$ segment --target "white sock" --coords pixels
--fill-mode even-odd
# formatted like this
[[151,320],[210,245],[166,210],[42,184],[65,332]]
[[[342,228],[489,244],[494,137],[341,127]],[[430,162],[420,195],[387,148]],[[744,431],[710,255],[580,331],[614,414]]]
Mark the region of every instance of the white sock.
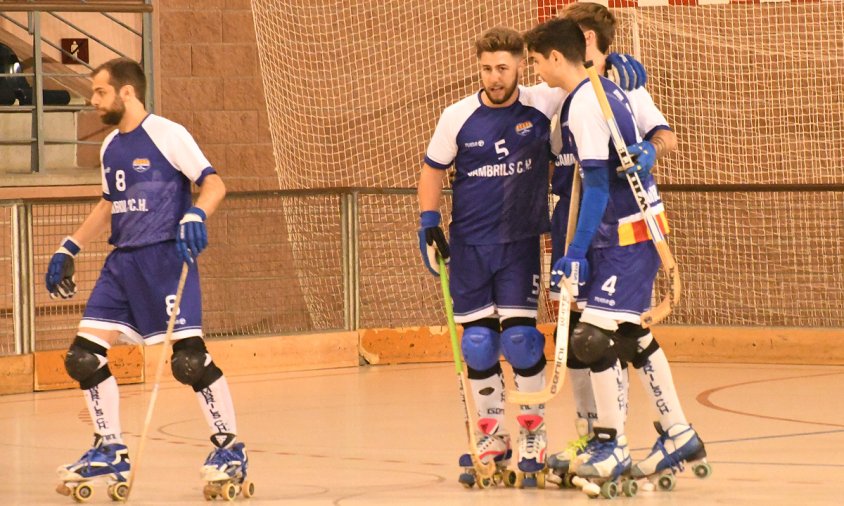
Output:
[[[528,377],[515,374],[514,377],[517,390],[521,392],[534,392],[541,391],[545,386],[546,382],[545,367],[536,375]],[[534,405],[520,405],[520,414],[538,415],[544,418],[545,408],[545,404],[538,404]]]
[[629,374],[630,366],[622,368],[622,375],[621,379],[622,383],[623,409],[623,420],[624,425],[626,425],[629,409]]
[[641,381],[659,416],[660,423],[664,430],[678,423],[688,425],[687,421],[679,400],[668,361],[661,347],[649,357],[645,365],[637,371]]
[[478,419],[491,418],[496,420],[503,429],[504,414],[504,389],[503,374],[500,372],[484,379],[469,379],[470,386],[477,410]]
[[617,359],[613,367],[601,372],[591,372],[591,382],[596,404],[598,418],[594,425],[599,427],[616,429],[618,437],[624,434],[624,402],[622,377],[620,364]]
[[91,388],[83,391],[85,399],[95,432],[101,436],[104,444],[123,443],[119,415],[119,392],[116,380],[112,375],[105,380]]
[[591,371],[587,368],[579,369],[573,369],[569,368],[569,375],[572,387],[577,417],[587,421],[589,430],[591,432],[593,424],[597,418],[597,413],[590,375]]
[[225,376],[222,376],[209,386],[196,393],[197,397],[206,420],[213,434],[225,432],[237,435],[235,412],[231,395]]

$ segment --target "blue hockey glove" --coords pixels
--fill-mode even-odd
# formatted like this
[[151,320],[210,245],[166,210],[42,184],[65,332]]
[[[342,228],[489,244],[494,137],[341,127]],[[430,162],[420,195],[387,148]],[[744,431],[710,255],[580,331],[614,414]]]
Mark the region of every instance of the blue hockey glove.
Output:
[[[625,170],[627,174],[638,174],[640,178],[644,177],[650,173],[656,161],[656,148],[650,141],[642,141],[642,142],[626,147],[633,160],[635,165]],[[624,173],[620,173],[618,177],[625,177]]]
[[425,267],[435,276],[439,276],[439,263],[437,257],[438,254],[448,264],[450,255],[448,243],[440,226],[441,216],[438,211],[423,211],[420,215],[420,227],[418,231],[419,245]]
[[179,223],[179,228],[177,236],[177,248],[182,259],[187,262],[192,263],[198,256],[208,245],[207,230],[204,222],[206,218],[206,214],[201,208],[195,207],[191,207]]
[[564,289],[561,283],[565,282],[569,284],[571,293],[576,297],[579,293],[579,287],[585,285],[589,277],[589,264],[585,256],[585,252],[577,248],[570,245],[565,256],[557,260],[554,265],[551,272],[551,287],[555,286]]
[[67,299],[73,297],[76,293],[75,273],[74,258],[82,248],[68,235],[62,242],[59,248],[51,258],[46,275],[46,286],[51,298],[56,299],[60,298]]
[[647,81],[647,75],[644,66],[637,60],[630,55],[615,53],[610,53],[607,57],[606,62],[607,64],[606,69],[607,77],[625,91],[630,91],[645,85]]

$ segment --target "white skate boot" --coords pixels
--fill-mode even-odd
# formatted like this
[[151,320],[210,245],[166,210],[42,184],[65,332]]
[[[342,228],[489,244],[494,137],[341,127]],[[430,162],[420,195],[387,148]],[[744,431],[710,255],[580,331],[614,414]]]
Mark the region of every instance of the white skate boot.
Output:
[[104,444],[100,435],[95,434],[94,444],[78,461],[72,464],[59,466],[57,470],[61,482],[55,490],[62,495],[71,496],[77,502],[86,502],[93,494],[92,483],[100,481],[107,483],[107,494],[113,501],[123,501],[128,494],[128,486],[126,482],[129,476],[130,464],[127,447],[122,443]]
[[574,486],[571,481],[575,474],[579,463],[578,456],[582,455],[586,447],[592,436],[589,426],[588,420],[581,418],[576,418],[575,423],[576,431],[579,437],[569,442],[565,450],[555,454],[550,455],[547,460],[547,466],[549,469],[548,480],[556,484],[560,487],[572,488]]
[[659,436],[650,453],[647,457],[632,467],[631,474],[634,478],[647,478],[661,490],[670,491],[675,487],[676,481],[675,474],[684,470],[684,463],[691,465],[695,476],[702,479],[708,477],[711,473],[711,467],[706,461],[706,452],[703,442],[691,426],[676,423],[664,432],[659,422],[654,423]]
[[614,429],[594,427],[595,435],[581,456],[586,458],[577,467],[576,477],[572,479],[573,484],[580,488],[591,497],[601,496],[610,499],[616,497],[620,491],[629,497],[634,496],[639,488],[636,481],[626,476],[630,470],[632,463],[627,444],[626,435],[617,437]]
[[520,426],[518,471],[505,471],[505,485],[519,488],[528,487],[545,488],[545,460],[547,444],[547,439],[544,421],[543,417],[538,415],[521,415],[516,418]]
[[212,500],[218,496],[231,502],[240,493],[246,498],[253,497],[255,490],[254,483],[246,479],[248,464],[248,457],[245,446],[242,442],[232,443],[235,438],[234,434],[224,433],[218,433],[210,438],[215,447],[209,454],[200,470],[202,480],[207,482],[202,492],[207,500]]
[[467,453],[462,455],[459,460],[459,464],[463,469],[458,481],[463,484],[466,488],[470,488],[477,484],[479,488],[487,488],[502,481],[503,473],[510,461],[512,454],[510,443],[510,437],[495,419],[489,418],[478,419],[478,431],[476,431],[477,453],[479,460],[485,464],[491,461],[495,462],[496,469],[494,475],[488,478],[479,476],[473,465],[471,455]]

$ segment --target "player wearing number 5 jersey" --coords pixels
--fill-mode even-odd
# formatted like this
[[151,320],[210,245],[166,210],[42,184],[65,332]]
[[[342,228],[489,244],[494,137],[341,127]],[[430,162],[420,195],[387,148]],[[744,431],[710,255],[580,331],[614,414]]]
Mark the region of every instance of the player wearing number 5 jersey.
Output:
[[[205,222],[226,195],[224,184],[185,128],[164,118],[147,113],[143,105],[146,83],[142,68],[134,60],[118,59],[104,63],[92,73],[93,103],[104,123],[118,127],[106,137],[101,150],[102,172],[102,198],[74,234],[66,238],[50,260],[45,285],[53,297],[70,298],[75,294],[74,259],[82,248],[111,224],[109,243],[113,245],[87,303],[79,328],[66,356],[65,365],[69,376],[80,383],[94,426],[94,445],[78,462],[58,468],[61,480],[78,482],[105,476],[113,481],[123,482],[130,466],[120,427],[118,386],[108,366],[108,349],[123,335],[133,342],[152,344],[163,340],[184,261],[190,266],[174,327],[171,366],[176,380],[193,388],[209,427],[214,448],[201,469],[206,480],[245,478],[247,459],[243,443],[237,442],[235,413],[226,378],[207,352],[202,333],[201,300],[197,258],[208,242]],[[196,204],[192,204],[191,183],[201,188]]]

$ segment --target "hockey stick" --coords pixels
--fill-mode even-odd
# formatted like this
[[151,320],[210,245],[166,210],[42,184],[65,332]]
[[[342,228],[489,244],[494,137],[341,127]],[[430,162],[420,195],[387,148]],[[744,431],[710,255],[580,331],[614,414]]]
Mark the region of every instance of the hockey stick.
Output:
[[[506,397],[508,402],[523,405],[531,405],[542,404],[549,401],[559,392],[565,381],[565,370],[567,362],[571,304],[574,294],[571,284],[564,278],[561,283],[556,330],[556,344],[551,378],[542,390],[534,392],[526,392],[516,391],[508,392]],[[573,179],[566,232],[565,249],[567,250],[575,232],[579,212],[581,183],[581,179],[576,165],[573,174]]]
[[464,419],[470,446],[469,452],[474,469],[481,478],[491,478],[497,469],[493,458],[486,464],[481,462],[477,452],[477,443],[471,423],[472,418],[466,396],[466,378],[464,374],[453,309],[445,263],[443,258],[437,255],[439,264],[439,272],[448,326],[456,371],[458,378],[458,384],[460,396],[464,410]]
[[175,324],[180,305],[185,284],[189,269],[188,263],[184,262],[182,268],[177,289],[176,298],[171,310],[160,356],[156,371],[153,387],[145,420],[141,435],[137,452],[130,473],[128,481],[128,488],[125,496],[122,502],[127,502],[131,493],[145,444],[150,426],[154,409],[157,399],[161,379]]
[[[673,305],[679,304],[681,292],[681,282],[677,266],[663,233],[653,213],[647,193],[637,173],[627,173],[627,179],[642,214],[650,235],[659,255],[664,270],[671,280],[669,292],[657,306],[647,311],[641,315],[642,327],[649,327],[657,323],[670,314]],[[591,61],[586,61],[585,67],[610,131],[613,143],[624,170],[635,165],[623,139],[597,72]]]

